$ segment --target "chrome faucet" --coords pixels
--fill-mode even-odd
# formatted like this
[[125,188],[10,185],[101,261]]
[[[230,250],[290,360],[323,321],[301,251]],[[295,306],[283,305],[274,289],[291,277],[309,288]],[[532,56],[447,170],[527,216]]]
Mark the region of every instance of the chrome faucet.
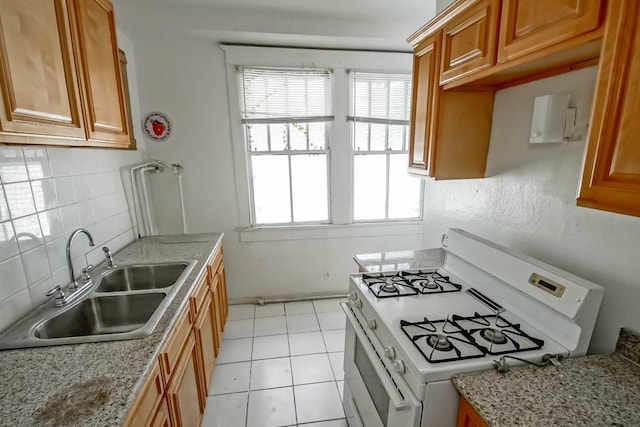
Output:
[[[81,228],[74,231],[69,238],[66,249],[67,258],[68,266],[70,274],[71,282],[70,290],[78,290],[79,285],[75,277],[72,261],[71,254],[71,246],[74,240],[78,235],[82,233],[86,235],[89,240],[90,246],[95,246],[93,239],[90,233],[84,228]],[[83,285],[90,281],[90,277],[88,273],[94,266],[90,265],[83,269]]]
[[104,252],[108,268],[113,268],[117,267],[114,261],[113,260],[112,255],[109,248],[106,246],[105,245],[102,249]]
[[70,273],[71,283],[66,292],[58,285],[45,294],[49,297],[55,295],[54,302],[54,307],[61,307],[78,298],[83,292],[86,289],[93,284],[89,273],[94,267],[90,264],[81,270],[83,274],[79,284],[75,277],[71,255],[71,247],[74,240],[79,234],[85,234],[89,240],[90,246],[95,246],[92,236],[86,229],[81,228],[74,231],[69,238],[66,249],[67,259],[69,271]]

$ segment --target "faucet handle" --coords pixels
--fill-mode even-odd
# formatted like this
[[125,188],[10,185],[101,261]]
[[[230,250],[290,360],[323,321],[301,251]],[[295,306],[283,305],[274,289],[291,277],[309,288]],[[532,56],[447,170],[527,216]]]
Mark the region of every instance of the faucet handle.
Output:
[[114,263],[110,249],[106,246],[105,245],[102,249],[105,255],[106,260],[108,268],[115,268],[116,266],[116,264]]
[[61,286],[57,285],[53,289],[49,290],[46,294],[47,297],[53,296],[55,293],[55,299],[57,300],[61,300],[65,298],[65,294],[62,290]]
[[90,274],[88,273],[94,269],[94,265],[90,264],[89,265],[82,269],[83,276],[82,279],[83,281],[87,282],[91,280]]

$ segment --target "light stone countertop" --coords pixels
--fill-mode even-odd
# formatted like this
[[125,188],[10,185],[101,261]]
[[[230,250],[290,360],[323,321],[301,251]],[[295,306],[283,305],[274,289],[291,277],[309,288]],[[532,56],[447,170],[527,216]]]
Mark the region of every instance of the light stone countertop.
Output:
[[440,248],[426,249],[399,251],[382,252],[378,253],[360,254],[356,255],[353,259],[361,270],[365,272],[375,272],[390,271],[407,270],[423,268],[434,268],[439,267],[443,264],[445,252]]
[[604,426],[640,426],[640,366],[624,356],[630,356],[628,352],[566,359],[559,367],[549,366],[541,368],[528,365],[515,367],[503,374],[491,370],[462,374],[454,377],[453,382],[457,389],[491,427]]
[[[182,286],[177,292],[151,335],[141,339],[0,351],[0,426],[117,426],[121,425],[160,351],[180,311],[188,302],[189,293],[206,267],[206,263],[216,246],[222,239],[223,233],[210,234],[188,235],[183,238],[162,236],[146,237],[133,243],[114,255],[115,262],[121,264],[194,260],[198,261]],[[201,242],[176,243],[190,239]],[[104,269],[102,264],[96,271],[98,275]]]

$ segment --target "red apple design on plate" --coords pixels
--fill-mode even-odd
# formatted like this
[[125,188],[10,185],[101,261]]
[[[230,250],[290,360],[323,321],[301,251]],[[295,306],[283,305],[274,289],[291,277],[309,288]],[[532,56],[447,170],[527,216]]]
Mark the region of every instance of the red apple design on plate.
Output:
[[165,128],[164,124],[156,120],[152,120],[151,122],[153,131],[156,136],[161,136],[164,132]]

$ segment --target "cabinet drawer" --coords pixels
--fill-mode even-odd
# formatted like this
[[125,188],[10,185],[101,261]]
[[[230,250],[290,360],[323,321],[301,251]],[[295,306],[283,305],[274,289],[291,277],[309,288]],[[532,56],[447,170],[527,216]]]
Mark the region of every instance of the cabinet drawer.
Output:
[[206,298],[209,293],[209,276],[207,272],[201,277],[190,298],[190,302],[192,313],[192,320],[195,322],[203,308],[203,304]]
[[443,33],[440,84],[446,84],[456,79],[490,67],[495,64],[496,56],[499,10],[499,0],[478,0],[466,9],[459,13],[443,26]]
[[222,262],[223,257],[223,253],[222,246],[220,246],[216,251],[213,256],[211,261],[209,264],[209,272],[211,276],[217,271],[219,267]]
[[144,426],[155,425],[153,421],[155,413],[163,398],[164,388],[159,365],[156,362],[151,373],[147,379],[135,403],[128,416],[127,420],[124,424],[128,426]]
[[187,306],[180,315],[167,342],[163,351],[160,355],[160,364],[165,384],[168,384],[175,370],[184,344],[191,334],[191,327],[189,306]]

